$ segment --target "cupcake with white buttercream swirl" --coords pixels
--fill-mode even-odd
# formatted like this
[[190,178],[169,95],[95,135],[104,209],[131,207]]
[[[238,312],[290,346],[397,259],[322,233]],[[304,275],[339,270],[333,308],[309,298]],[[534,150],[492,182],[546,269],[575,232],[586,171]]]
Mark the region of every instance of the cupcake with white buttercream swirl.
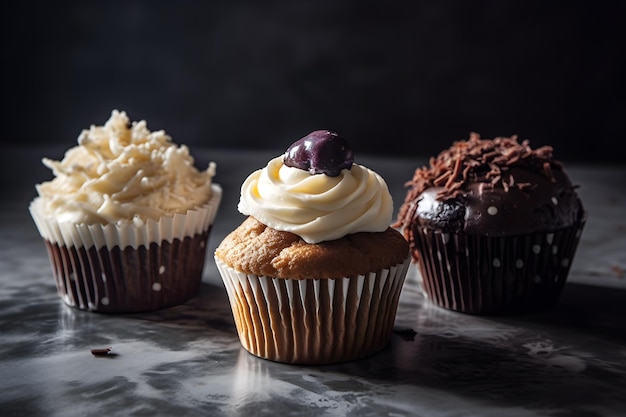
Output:
[[398,300],[409,262],[408,243],[398,231],[390,227],[393,210],[393,202],[384,179],[371,169],[355,163],[349,144],[336,133],[324,130],[312,132],[289,147],[285,154],[272,159],[265,167],[251,173],[242,185],[238,210],[248,218],[221,242],[215,253],[215,260],[228,293],[238,333],[243,347],[257,357],[286,363],[315,364],[337,363],[369,356],[381,350],[388,344],[393,328]]
[[145,121],[131,122],[126,113],[114,110],[106,124],[83,130],[78,139],[78,145],[68,150],[61,161],[44,158],[43,163],[53,171],[54,179],[36,185],[38,195],[31,203],[29,209],[48,250],[59,294],[68,305],[85,310],[100,312],[134,312],[155,310],[183,303],[196,294],[201,282],[209,233],[218,209],[222,193],[221,187],[213,182],[216,166],[212,161],[203,172],[197,169],[187,147],[176,145],[163,130],[150,132]]

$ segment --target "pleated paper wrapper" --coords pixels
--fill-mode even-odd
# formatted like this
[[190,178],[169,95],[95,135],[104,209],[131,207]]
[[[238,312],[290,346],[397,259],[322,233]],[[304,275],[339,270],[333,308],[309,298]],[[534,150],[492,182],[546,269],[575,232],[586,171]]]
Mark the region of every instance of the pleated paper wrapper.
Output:
[[198,292],[201,282],[209,235],[221,201],[222,190],[219,185],[213,183],[211,199],[205,205],[182,214],[161,217],[158,221],[150,220],[140,227],[128,221],[121,224],[93,225],[59,222],[42,214],[39,198],[32,201],[29,210],[48,251],[59,295],[66,304],[79,309],[107,313],[126,313],[152,311],[184,303]]
[[408,258],[402,263],[389,268],[359,276],[334,279],[287,279],[250,275],[237,271],[214,257],[227,291],[237,329],[242,346],[253,355],[273,361],[297,364],[325,364],[343,362],[369,356],[385,348],[389,341],[395,320],[399,297],[410,261]]
[[416,230],[414,234],[416,249],[419,255],[418,266],[421,274],[423,291],[429,300],[442,307],[459,312],[477,314],[505,314],[541,311],[554,306],[558,302],[566,281],[585,222],[584,219],[570,227],[548,232],[514,236],[497,237],[475,236],[463,234],[450,234],[424,229]]

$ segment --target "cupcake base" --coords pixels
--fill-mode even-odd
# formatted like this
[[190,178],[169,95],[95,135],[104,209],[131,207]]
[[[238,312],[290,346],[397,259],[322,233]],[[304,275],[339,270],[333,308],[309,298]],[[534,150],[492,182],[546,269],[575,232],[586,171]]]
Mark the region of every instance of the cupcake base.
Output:
[[395,319],[399,297],[409,263],[408,259],[403,263],[387,269],[356,277],[333,279],[282,279],[241,273],[229,267],[216,257],[216,262],[228,294],[236,326],[242,346],[253,355],[266,359],[285,363],[314,365],[336,363],[367,357],[383,349],[389,342]]
[[103,247],[97,249],[93,246],[89,248],[60,246],[47,240],[45,242],[53,269],[58,293],[67,305],[83,310],[106,313],[128,313],[150,311],[165,308],[183,303],[197,294],[201,282],[210,228],[203,233],[170,242],[152,243],[147,247],[143,245],[136,248],[127,245],[122,251],[118,245],[110,249]]
[[474,314],[505,314],[541,311],[554,306],[562,293],[584,224],[582,220],[571,227],[544,233],[502,237],[489,237],[460,234],[450,234],[424,229],[415,230],[414,234],[418,264],[422,277],[423,290],[428,299],[437,305],[455,311]]

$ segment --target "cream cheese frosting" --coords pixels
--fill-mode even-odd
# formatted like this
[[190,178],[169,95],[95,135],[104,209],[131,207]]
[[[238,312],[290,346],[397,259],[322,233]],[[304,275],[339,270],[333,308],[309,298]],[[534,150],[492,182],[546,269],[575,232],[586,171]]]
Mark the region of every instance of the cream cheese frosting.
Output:
[[208,203],[212,194],[212,183],[216,167],[212,161],[206,170],[200,172],[194,165],[194,161],[185,145],[177,146],[163,130],[150,132],[145,121],[131,122],[125,112],[113,110],[109,120],[102,126],[94,126],[82,131],[78,138],[78,145],[68,150],[61,161],[44,158],[43,163],[53,171],[55,179],[37,185],[39,206],[44,216],[55,218],[57,222],[66,222],[90,224],[110,224],[130,221],[137,225],[166,216],[183,213]]
[[250,215],[271,228],[296,234],[308,243],[317,243],[341,238],[349,234],[360,232],[383,232],[389,227],[393,211],[393,202],[386,183],[379,175],[370,169],[356,163],[349,169],[343,169],[339,175],[335,177],[322,174],[311,174],[307,171],[284,165],[283,155],[270,160],[265,167],[250,174],[242,185],[238,210],[245,215]]

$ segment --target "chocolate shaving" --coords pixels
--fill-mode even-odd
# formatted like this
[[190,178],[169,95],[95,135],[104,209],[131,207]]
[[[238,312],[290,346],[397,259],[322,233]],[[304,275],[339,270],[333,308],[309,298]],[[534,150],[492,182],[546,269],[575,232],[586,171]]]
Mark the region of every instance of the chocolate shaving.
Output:
[[410,224],[417,206],[415,202],[420,194],[429,187],[443,187],[436,197],[442,200],[449,200],[466,194],[465,187],[471,183],[478,183],[479,193],[496,188],[501,188],[508,192],[511,189],[525,190],[532,186],[530,183],[516,182],[510,172],[510,167],[514,166],[539,173],[554,181],[553,168],[562,166],[558,161],[553,160],[553,147],[545,146],[532,150],[527,139],[519,143],[516,135],[509,137],[497,137],[493,139],[481,139],[479,134],[471,133],[468,140],[456,141],[449,149],[442,151],[438,156],[429,158],[429,165],[416,169],[412,179],[405,184],[409,188],[404,203],[400,208],[394,227]]

